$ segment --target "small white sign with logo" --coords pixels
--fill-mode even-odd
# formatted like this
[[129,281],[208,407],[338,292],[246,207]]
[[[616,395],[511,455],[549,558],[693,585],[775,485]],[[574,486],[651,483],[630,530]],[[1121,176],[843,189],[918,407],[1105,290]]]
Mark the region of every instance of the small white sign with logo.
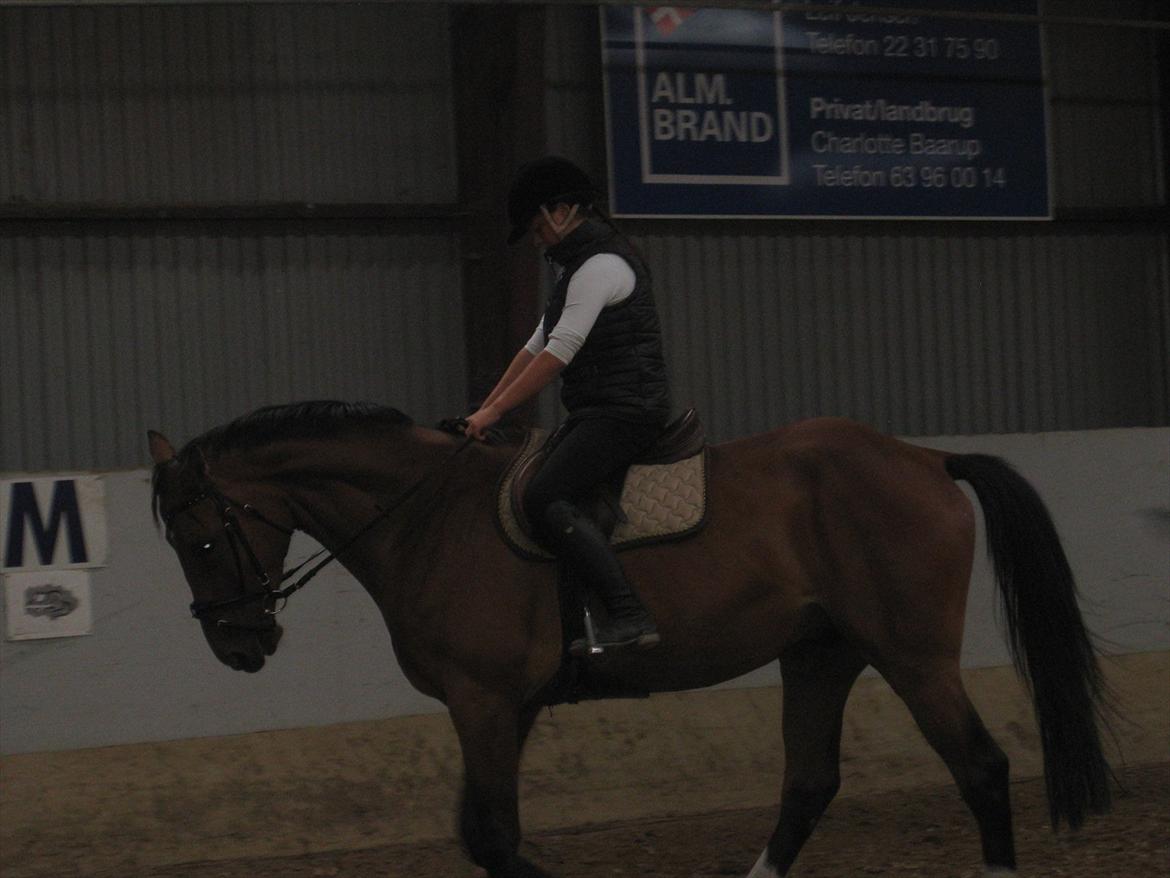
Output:
[[92,605],[89,572],[77,570],[48,570],[36,572],[6,574],[2,576],[5,598],[8,640],[14,640],[65,637],[90,634],[92,630]]

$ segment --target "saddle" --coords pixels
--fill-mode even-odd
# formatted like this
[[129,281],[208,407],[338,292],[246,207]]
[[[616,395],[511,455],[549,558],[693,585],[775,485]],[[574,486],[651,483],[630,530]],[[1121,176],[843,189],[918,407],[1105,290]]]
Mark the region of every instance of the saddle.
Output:
[[[694,408],[689,410],[667,427],[655,445],[627,468],[578,504],[584,513],[593,518],[617,550],[682,538],[695,533],[706,521],[706,467],[705,432]],[[532,430],[500,481],[497,497],[496,519],[506,543],[517,553],[531,560],[554,560],[554,556],[537,543],[521,502],[526,488],[559,440],[560,431]]]

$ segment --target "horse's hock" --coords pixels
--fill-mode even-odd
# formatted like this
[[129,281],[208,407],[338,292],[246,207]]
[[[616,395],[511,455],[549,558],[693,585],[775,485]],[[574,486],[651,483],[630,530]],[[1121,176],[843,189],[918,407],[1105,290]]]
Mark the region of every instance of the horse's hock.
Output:
[[[0,872],[7,878],[117,873],[174,863],[311,853],[454,837],[453,815],[461,774],[458,746],[446,715],[425,715],[326,727],[79,751],[12,756],[4,759],[0,827]],[[526,752],[521,778],[521,815],[530,830],[776,805],[783,765],[778,689],[767,687],[666,694],[639,701],[613,701],[561,707],[540,717]],[[917,731],[907,711],[879,678],[865,677],[856,686],[846,712],[842,767],[842,796],[947,782],[946,770]],[[1170,670],[1170,652],[1104,658],[1103,665],[1110,684],[1119,691],[1124,720],[1113,724],[1123,756],[1110,749],[1111,762],[1131,765],[1169,760],[1170,708],[1163,697]],[[993,735],[1011,758],[1013,779],[1039,776],[1042,765],[1031,706],[1009,667],[965,671],[966,686]]]

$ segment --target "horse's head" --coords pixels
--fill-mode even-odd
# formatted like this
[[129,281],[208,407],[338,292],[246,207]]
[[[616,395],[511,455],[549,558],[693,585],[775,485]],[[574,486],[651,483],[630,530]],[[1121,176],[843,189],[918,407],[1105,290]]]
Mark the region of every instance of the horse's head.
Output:
[[151,430],[148,435],[154,467],[153,483],[154,513],[166,527],[166,539],[176,553],[193,596],[192,614],[200,623],[210,647],[218,659],[235,670],[256,672],[264,665],[265,657],[274,653],[283,631],[274,618],[283,602],[276,593],[280,586],[282,565],[290,543],[292,528],[278,522],[273,513],[250,505],[259,498],[233,497],[231,487],[214,478],[210,467],[197,445],[177,453],[165,437]]

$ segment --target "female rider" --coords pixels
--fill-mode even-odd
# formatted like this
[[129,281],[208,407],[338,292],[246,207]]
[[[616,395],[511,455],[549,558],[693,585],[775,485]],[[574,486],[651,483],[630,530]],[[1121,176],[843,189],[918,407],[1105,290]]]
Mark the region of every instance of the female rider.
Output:
[[562,380],[562,401],[568,413],[550,456],[526,488],[524,510],[543,544],[578,573],[603,601],[609,618],[595,633],[600,648],[653,647],[660,639],[654,622],[632,588],[606,537],[576,504],[585,493],[631,463],[659,437],[670,415],[670,391],[649,271],[637,251],[594,204],[595,191],[586,173],[565,158],[549,156],[524,164],[511,185],[508,204],[511,244],[528,235],[554,267],[556,282],[540,324],[478,410],[467,418],[466,434],[480,439],[508,411],[532,398],[559,375]]

